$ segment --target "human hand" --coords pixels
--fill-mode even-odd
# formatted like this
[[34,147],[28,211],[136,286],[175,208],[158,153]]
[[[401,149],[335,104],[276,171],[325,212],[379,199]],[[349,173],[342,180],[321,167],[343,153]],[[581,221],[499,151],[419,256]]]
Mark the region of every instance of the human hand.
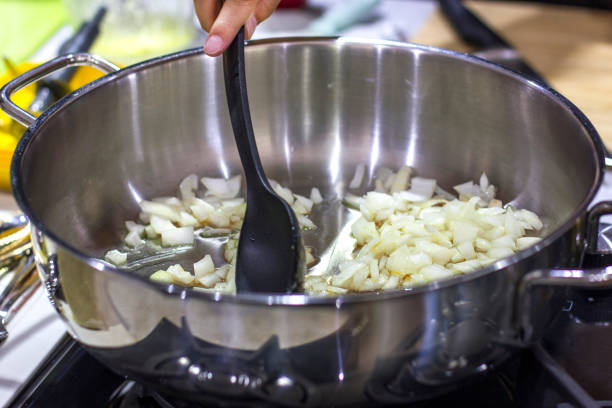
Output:
[[195,11],[198,18],[203,29],[209,33],[204,48],[204,52],[211,56],[218,56],[224,51],[235,37],[241,26],[245,24],[245,38],[250,39],[253,34],[257,24],[269,17],[279,4],[280,0],[194,0]]

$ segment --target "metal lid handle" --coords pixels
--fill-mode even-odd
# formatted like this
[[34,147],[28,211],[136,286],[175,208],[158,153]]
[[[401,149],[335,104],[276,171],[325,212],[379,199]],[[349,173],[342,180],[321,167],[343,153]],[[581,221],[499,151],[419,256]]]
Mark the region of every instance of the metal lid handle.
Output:
[[15,120],[27,127],[31,126],[37,118],[25,110],[16,105],[10,98],[13,93],[33,82],[45,77],[63,68],[75,66],[86,65],[94,67],[106,73],[110,73],[119,70],[119,67],[100,57],[86,53],[73,53],[60,56],[52,60],[38,66],[20,75],[9,82],[0,90],[0,108]]

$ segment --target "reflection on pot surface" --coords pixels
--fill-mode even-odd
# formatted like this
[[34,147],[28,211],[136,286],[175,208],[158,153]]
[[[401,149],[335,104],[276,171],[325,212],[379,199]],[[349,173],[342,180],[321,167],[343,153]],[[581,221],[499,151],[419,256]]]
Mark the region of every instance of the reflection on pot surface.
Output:
[[[537,213],[547,220],[541,243],[474,273],[403,291],[321,297],[301,295],[232,295],[208,293],[151,282],[145,277],[100,261],[106,250],[121,243],[125,219],[136,219],[141,198],[173,194],[180,180],[193,173],[223,178],[240,170],[227,113],[220,62],[193,50],[130,67],[102,78],[61,101],[32,124],[22,139],[14,164],[14,192],[32,223],[36,258],[48,293],[73,335],[93,354],[114,369],[168,394],[206,403],[206,391],[221,394],[238,403],[246,395],[287,406],[348,405],[370,401],[407,403],[455,387],[460,381],[498,366],[528,340],[521,334],[525,321],[535,336],[556,316],[557,291],[547,288],[527,291],[533,315],[521,320],[516,301],[520,282],[525,273],[543,268],[576,266],[582,248],[586,206],[600,184],[603,159],[600,139],[583,115],[563,98],[502,68],[465,55],[413,45],[329,39],[308,40],[255,42],[246,47],[252,113],[259,150],[268,176],[301,195],[315,185],[325,197],[343,197],[357,165],[366,162],[369,168],[412,166],[421,176],[435,178],[444,189],[486,173],[498,186],[501,200]],[[320,240],[334,241],[325,231],[338,232],[349,219],[339,211],[319,224]]]

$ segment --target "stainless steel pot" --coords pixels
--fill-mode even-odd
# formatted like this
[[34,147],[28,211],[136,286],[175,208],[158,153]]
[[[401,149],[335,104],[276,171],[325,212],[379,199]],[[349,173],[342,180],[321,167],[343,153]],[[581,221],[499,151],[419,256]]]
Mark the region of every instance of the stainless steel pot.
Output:
[[247,72],[255,132],[266,174],[300,193],[319,186],[327,202],[313,217],[320,229],[304,238],[319,250],[330,244],[347,217],[339,202],[358,163],[369,163],[369,182],[376,167],[410,165],[422,175],[435,177],[444,188],[486,173],[498,187],[502,201],[537,211],[545,220],[544,238],[539,244],[477,272],[409,290],[330,297],[208,294],[150,282],[141,270],[120,270],[98,260],[106,250],[120,243],[124,220],[136,218],[139,199],[174,193],[179,181],[189,173],[223,177],[241,171],[226,108],[220,61],[193,50],[155,59],[114,72],[72,93],[35,120],[10,102],[10,94],[17,88],[62,66],[86,63],[111,71],[112,65],[85,54],[60,57],[9,83],[0,94],[1,108],[28,126],[13,160],[12,183],[17,201],[32,222],[37,263],[49,297],[71,332],[92,354],[119,372],[178,397],[205,403],[219,397],[232,406],[251,398],[285,406],[323,406],[365,403],[404,403],[430,397],[494,367],[534,339],[554,317],[561,294],[554,286],[610,287],[611,270],[550,269],[577,266],[589,234],[596,230],[599,214],[610,210],[609,202],[596,207],[587,228],[587,206],[602,181],[603,145],[591,124],[577,108],[560,95],[499,66],[462,54],[417,45],[338,39],[295,39],[252,42],[247,48]]

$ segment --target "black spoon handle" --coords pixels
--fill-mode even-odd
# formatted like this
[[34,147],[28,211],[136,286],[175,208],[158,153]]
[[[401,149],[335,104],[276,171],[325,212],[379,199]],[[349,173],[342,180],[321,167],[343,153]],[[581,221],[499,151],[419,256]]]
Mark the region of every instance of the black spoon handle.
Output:
[[231,122],[238,150],[245,174],[248,189],[263,187],[272,190],[265,175],[259,156],[255,140],[248,102],[245,68],[244,39],[244,25],[238,33],[223,55],[224,78]]

